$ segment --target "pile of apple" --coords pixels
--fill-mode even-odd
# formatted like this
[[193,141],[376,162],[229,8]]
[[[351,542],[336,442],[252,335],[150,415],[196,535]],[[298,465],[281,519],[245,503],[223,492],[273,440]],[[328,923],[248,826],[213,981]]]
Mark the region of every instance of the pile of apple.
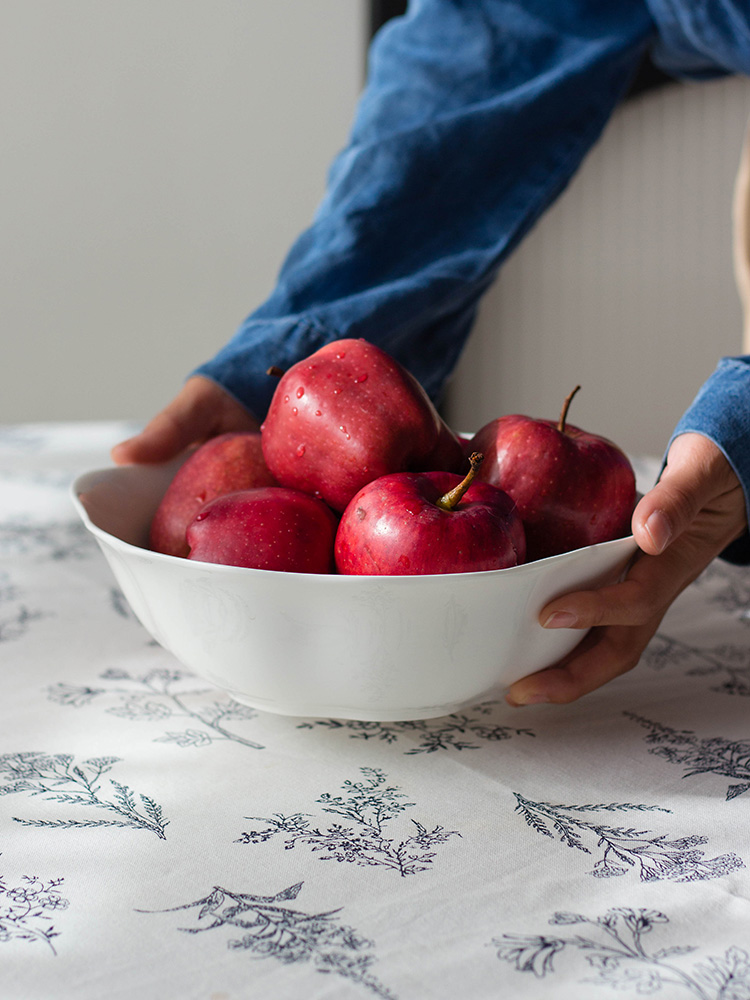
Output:
[[469,440],[462,439],[445,424],[417,380],[385,352],[364,340],[347,339],[330,343],[280,375],[261,432],[223,434],[204,443],[179,468],[153,518],[149,544],[155,551],[200,561],[289,572],[392,575],[451,573],[500,569],[619,537],[628,533],[635,497],[635,477],[627,457],[611,441],[567,424],[567,409],[576,390],[566,400],[559,422],[509,415],[490,421]]

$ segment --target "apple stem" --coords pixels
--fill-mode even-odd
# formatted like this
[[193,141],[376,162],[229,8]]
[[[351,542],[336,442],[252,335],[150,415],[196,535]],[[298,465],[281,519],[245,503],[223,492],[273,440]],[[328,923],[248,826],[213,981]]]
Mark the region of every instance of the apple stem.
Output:
[[566,398],[563,405],[557,429],[562,433],[565,433],[565,427],[569,408],[573,398],[580,389],[581,385],[577,385],[569,394]]
[[285,370],[277,366],[273,365],[266,370],[266,374],[277,378],[281,378],[285,374]]
[[483,453],[474,452],[469,456],[470,469],[465,478],[454,488],[443,495],[435,502],[438,507],[447,511],[452,511],[456,507],[474,479],[484,459]]

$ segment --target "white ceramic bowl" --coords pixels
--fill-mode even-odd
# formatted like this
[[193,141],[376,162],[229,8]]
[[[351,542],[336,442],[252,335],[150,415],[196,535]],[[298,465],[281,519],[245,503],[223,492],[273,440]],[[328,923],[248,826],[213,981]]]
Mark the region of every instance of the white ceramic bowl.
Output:
[[547,601],[572,590],[611,582],[620,576],[636,549],[632,536],[510,569],[487,572],[423,576],[379,577],[295,574],[209,564],[153,553],[146,548],[150,520],[178,465],[172,465],[113,467],[80,475],[71,488],[76,509],[98,542],[130,606],[148,632],[186,667],[255,708],[287,715],[385,721],[438,717],[494,696],[518,678],[558,661],[584,637],[582,631],[542,629],[536,618]]

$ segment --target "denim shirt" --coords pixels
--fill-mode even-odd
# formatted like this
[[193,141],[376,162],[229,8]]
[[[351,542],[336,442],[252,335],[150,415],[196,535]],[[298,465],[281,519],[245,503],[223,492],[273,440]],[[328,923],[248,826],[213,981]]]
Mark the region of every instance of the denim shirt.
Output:
[[[231,342],[195,372],[215,380],[260,420],[264,416],[276,383],[265,371],[272,365],[288,367],[335,338],[361,337],[381,346],[409,369],[437,402],[467,338],[482,294],[492,282],[502,262],[569,181],[625,93],[645,53],[670,74],[697,79],[750,71],[750,4],[743,0],[413,0],[406,15],[385,24],[371,45],[368,76],[347,144],[331,165],[326,192],[309,228],[293,244],[270,297],[242,323]],[[708,434],[727,455],[750,499],[750,357],[721,362],[679,427]]]

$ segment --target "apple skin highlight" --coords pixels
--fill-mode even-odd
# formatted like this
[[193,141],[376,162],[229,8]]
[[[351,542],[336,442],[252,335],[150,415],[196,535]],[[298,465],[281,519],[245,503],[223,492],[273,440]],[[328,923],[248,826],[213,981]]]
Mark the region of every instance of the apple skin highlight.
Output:
[[210,439],[196,449],[177,471],[155,513],[150,528],[149,545],[152,550],[173,556],[186,557],[188,552],[186,537],[187,526],[203,505],[218,496],[239,490],[276,485],[276,480],[268,470],[262,452],[260,432],[229,432]]
[[352,500],[343,514],[336,538],[335,554],[338,573],[354,575],[408,575],[474,572],[501,569],[525,562],[525,532],[514,503],[504,492],[489,484],[473,481],[450,510],[440,505],[439,501],[466,481],[459,474],[438,473],[399,473],[383,477],[365,486]]
[[394,359],[374,345],[359,339],[343,339],[326,345],[282,374],[261,429],[263,452],[268,467],[280,483],[321,497],[335,510],[341,513],[358,490],[374,479],[393,472],[444,470],[458,472],[465,468],[465,455],[457,436],[448,428],[416,379]]
[[333,547],[339,518],[321,501],[303,492],[282,487],[268,487],[235,492],[216,498],[201,509],[187,529],[188,559],[249,568],[301,573],[330,573],[334,571]]
[[559,422],[541,420],[518,414],[507,415],[491,421],[478,431],[471,440],[471,448],[486,456],[477,478],[504,489],[515,501],[526,528],[528,561],[535,560],[629,535],[636,498],[635,474],[629,460],[619,447],[606,438],[585,431],[566,422],[567,410],[575,391],[567,398]]

